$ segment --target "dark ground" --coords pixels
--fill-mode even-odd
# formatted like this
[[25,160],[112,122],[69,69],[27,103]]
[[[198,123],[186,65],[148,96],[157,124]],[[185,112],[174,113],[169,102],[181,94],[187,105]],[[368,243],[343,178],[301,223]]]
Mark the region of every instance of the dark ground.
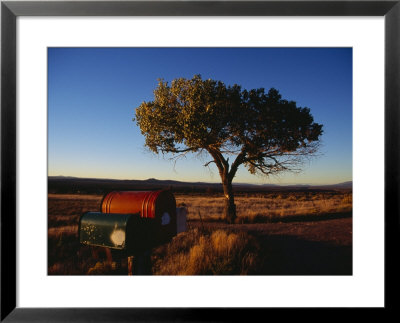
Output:
[[352,218],[348,217],[321,221],[308,221],[284,223],[265,223],[233,225],[228,225],[221,223],[204,223],[193,221],[189,223],[189,227],[195,227],[208,229],[227,228],[236,231],[244,231],[255,237],[260,245],[263,255],[260,255],[263,260],[263,264],[260,268],[259,275],[352,275]]

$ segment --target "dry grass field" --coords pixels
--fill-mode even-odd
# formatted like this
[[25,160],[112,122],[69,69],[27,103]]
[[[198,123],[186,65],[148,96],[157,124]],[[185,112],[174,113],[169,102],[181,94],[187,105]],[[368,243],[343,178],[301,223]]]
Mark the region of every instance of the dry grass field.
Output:
[[[238,218],[236,224],[229,225],[222,222],[223,200],[220,195],[192,194],[175,194],[178,206],[185,205],[188,209],[188,230],[173,238],[171,242],[153,249],[151,254],[152,274],[157,275],[314,275],[348,275],[352,273],[352,191],[319,191],[288,192],[238,193],[236,199]],[[121,252],[113,251],[109,254],[104,248],[79,245],[78,232],[79,217],[86,211],[99,211],[102,195],[48,194],[48,275],[85,275],[89,274],[106,275],[125,275],[127,271],[127,259]]]
[[[237,194],[235,198],[238,216],[237,223],[244,223],[274,222],[278,221],[287,220],[293,217],[297,217],[322,216],[326,214],[352,212],[352,192],[306,192],[295,192],[247,193]],[[224,198],[221,194],[213,196],[200,195],[176,195],[177,205],[185,205],[189,211],[189,219],[193,220],[197,220],[201,218],[205,221],[221,221],[224,208]]]

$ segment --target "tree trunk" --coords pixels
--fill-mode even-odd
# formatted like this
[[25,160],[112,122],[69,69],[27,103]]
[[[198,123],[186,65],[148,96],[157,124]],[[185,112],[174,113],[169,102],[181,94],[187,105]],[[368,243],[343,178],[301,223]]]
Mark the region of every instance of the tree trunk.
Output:
[[225,210],[224,208],[225,216],[225,220],[229,223],[234,223],[234,222],[236,218],[236,208],[234,200],[234,196],[233,191],[232,182],[226,179],[223,180],[223,185],[225,201]]

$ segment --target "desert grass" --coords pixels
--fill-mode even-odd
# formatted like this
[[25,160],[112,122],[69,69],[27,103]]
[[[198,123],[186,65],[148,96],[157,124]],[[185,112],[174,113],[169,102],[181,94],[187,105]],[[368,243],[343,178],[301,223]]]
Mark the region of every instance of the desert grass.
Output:
[[[236,233],[223,230],[205,231],[195,228],[177,235],[170,243],[154,249],[152,255],[152,275],[241,275],[250,274],[257,269],[257,256],[259,247],[254,239],[246,233]],[[79,245],[76,232],[70,231],[71,227],[67,227],[57,232],[51,230],[49,236],[49,258],[54,260],[49,266],[48,275],[110,275],[122,275],[128,273],[126,257],[121,253],[113,252],[111,262],[105,248],[85,246]]]
[[91,211],[100,211],[100,203],[103,196],[97,195],[89,195],[55,194],[48,194],[48,229],[54,227],[58,228],[66,226],[77,225],[80,217],[83,213]]
[[[235,201],[239,223],[252,223],[274,221],[294,216],[319,215],[337,213],[352,212],[352,192],[330,192],[326,193],[316,192],[292,192],[290,193],[269,193],[240,195],[236,196]],[[205,221],[219,221],[223,220],[224,205],[224,197],[216,195],[211,198],[199,195],[176,195],[177,205],[185,205],[189,210],[188,220],[201,219]]]
[[196,228],[180,234],[176,237],[166,246],[160,247],[153,252],[153,275],[244,275],[249,274],[257,269],[257,255],[259,251],[259,247],[255,240],[246,233],[236,233],[225,230],[220,230],[205,232]]
[[[152,255],[153,275],[242,275],[256,273],[262,259],[257,240],[249,233],[215,227],[223,218],[224,201],[221,195],[175,194],[178,206],[185,205],[188,209],[188,230],[178,235],[169,243],[154,249]],[[48,275],[127,275],[127,258],[117,252],[112,252],[111,262],[105,248],[80,245],[78,235],[78,221],[83,212],[100,210],[101,195],[73,195],[49,194],[48,199]],[[259,193],[236,194],[236,203],[239,223],[273,222],[299,215],[309,216],[317,214],[351,212],[352,206],[352,192],[269,192]],[[195,222],[199,223],[200,218],[207,225],[193,226]],[[324,233],[319,239],[325,239],[328,233]],[[300,226],[293,224],[293,228]],[[329,235],[335,234],[330,231]]]

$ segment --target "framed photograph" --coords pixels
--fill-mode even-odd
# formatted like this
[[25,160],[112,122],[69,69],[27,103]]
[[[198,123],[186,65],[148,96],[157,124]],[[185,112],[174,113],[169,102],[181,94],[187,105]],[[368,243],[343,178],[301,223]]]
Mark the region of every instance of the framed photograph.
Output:
[[396,1],[96,1],[3,1],[1,5],[1,157],[1,320],[12,322],[37,320],[58,322],[119,321],[230,321],[271,308],[393,308],[392,295],[397,283],[393,246],[398,243],[398,194],[399,24],[400,4]]

